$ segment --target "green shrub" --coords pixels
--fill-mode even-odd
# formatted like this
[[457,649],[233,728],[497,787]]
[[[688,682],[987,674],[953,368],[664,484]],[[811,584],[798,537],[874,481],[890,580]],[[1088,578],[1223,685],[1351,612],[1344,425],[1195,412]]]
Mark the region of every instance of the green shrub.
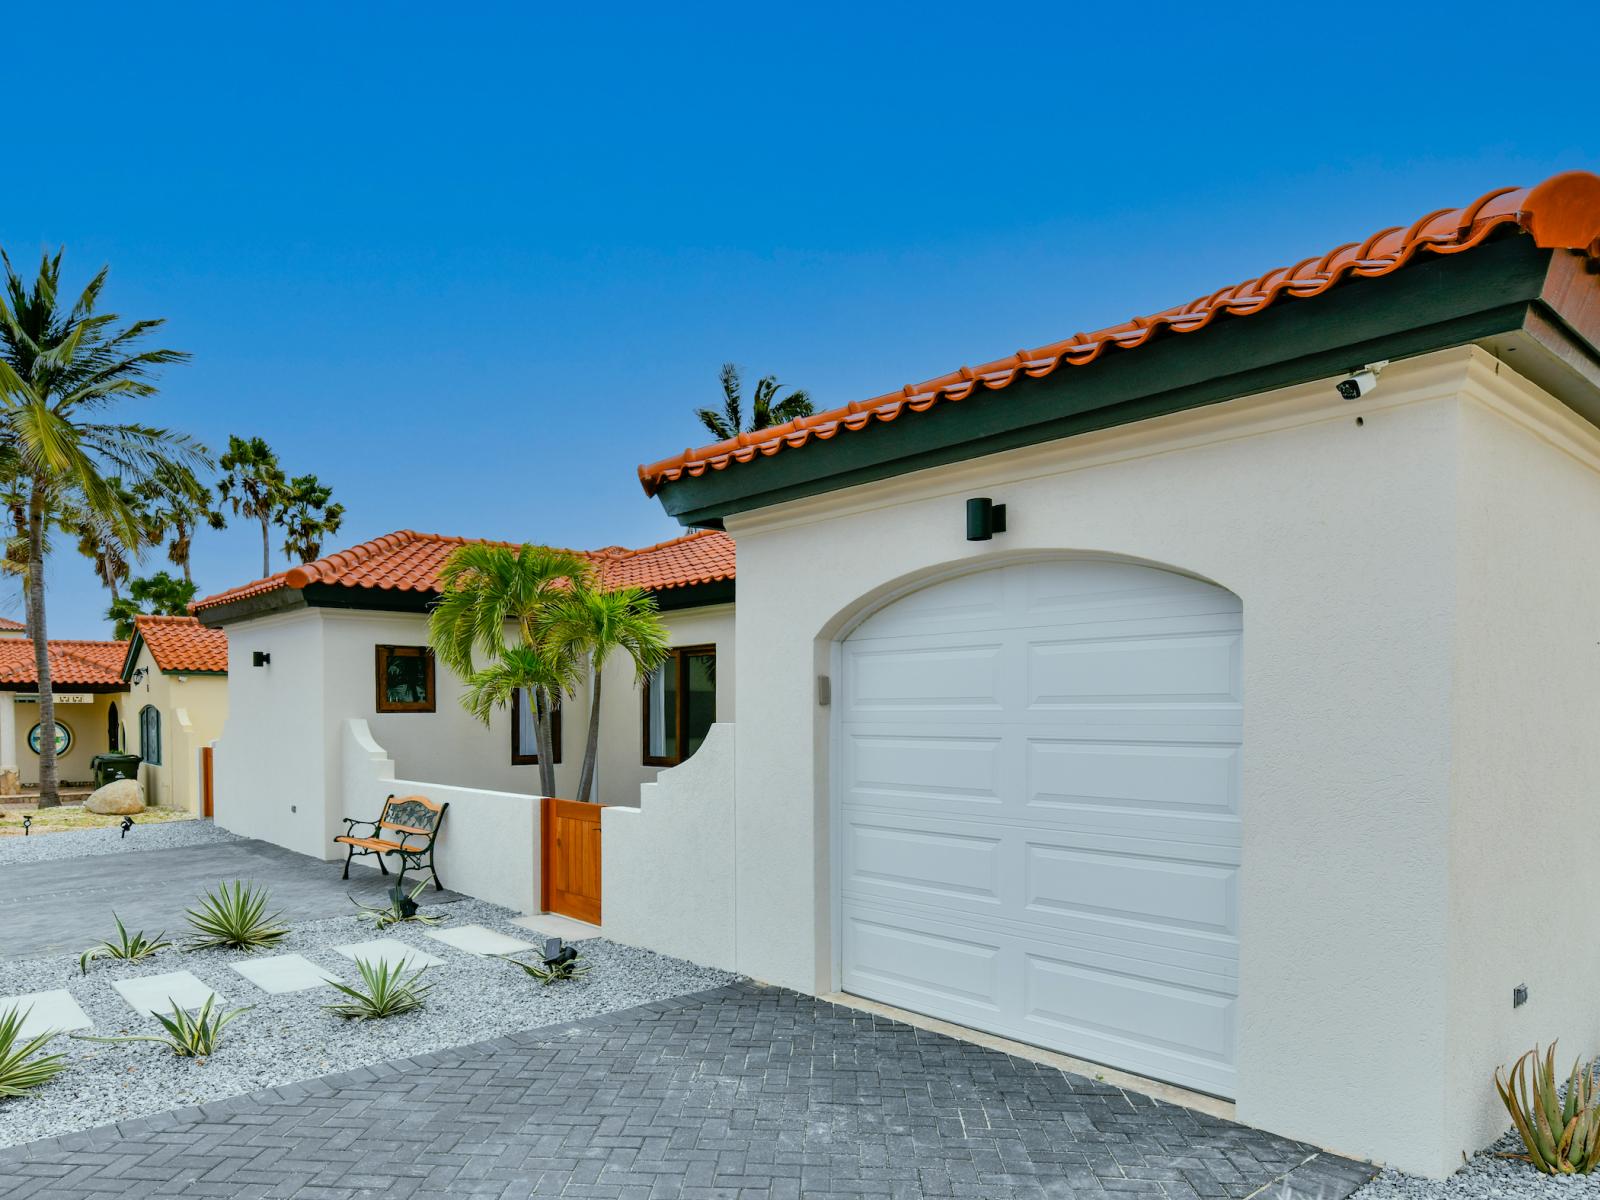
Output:
[[159,950],[172,945],[165,938],[164,932],[151,939],[147,939],[142,931],[130,935],[118,917],[113,913],[118,933],[118,941],[106,941],[84,952],[80,957],[80,971],[86,976],[88,963],[103,957],[129,961],[137,961],[151,956]]
[[398,882],[390,891],[390,906],[382,907],[365,905],[351,897],[352,902],[359,908],[361,917],[372,920],[380,930],[394,924],[410,922],[429,925],[438,924],[445,919],[443,915],[425,914],[420,911],[417,898],[427,886],[427,880],[422,880],[407,896]]
[[214,1053],[220,1041],[223,1029],[252,1006],[246,1006],[226,1012],[212,1012],[217,996],[211,995],[193,1018],[169,996],[173,1009],[171,1016],[153,1014],[166,1030],[166,1035],[98,1036],[83,1034],[71,1035],[81,1040],[113,1043],[150,1042],[168,1046],[177,1056],[204,1059]]
[[326,1006],[327,1010],[342,1018],[354,1020],[372,1020],[383,1019],[420,1009],[432,986],[418,983],[426,968],[420,968],[408,976],[404,974],[405,963],[371,962],[359,958],[356,962],[365,989],[334,982],[333,986],[347,997],[346,1001]]
[[187,910],[187,919],[197,933],[187,941],[185,948],[190,951],[211,948],[241,949],[248,952],[277,943],[290,932],[288,928],[275,924],[281,914],[265,915],[268,896],[267,890],[248,886],[237,880],[230,888],[226,883],[203,897],[199,908]]
[[1594,1077],[1594,1063],[1575,1062],[1567,1081],[1564,1097],[1558,1094],[1553,1043],[1541,1062],[1537,1047],[1523,1055],[1513,1066],[1504,1083],[1497,1068],[1494,1082],[1528,1153],[1515,1156],[1547,1174],[1588,1174],[1600,1167],[1600,1089]]
[[56,1031],[50,1031],[21,1042],[21,1028],[30,1010],[13,1009],[0,1016],[0,1098],[19,1097],[52,1080],[65,1068],[64,1055],[58,1053],[32,1057],[57,1035]]

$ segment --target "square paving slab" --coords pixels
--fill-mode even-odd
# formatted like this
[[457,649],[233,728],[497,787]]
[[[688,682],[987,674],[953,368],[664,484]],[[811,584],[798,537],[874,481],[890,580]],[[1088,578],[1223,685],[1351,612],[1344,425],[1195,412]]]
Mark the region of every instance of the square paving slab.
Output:
[[67,990],[61,989],[0,997],[0,1016],[17,1009],[27,1013],[22,1022],[20,1036],[25,1039],[53,1030],[65,1032],[93,1028],[93,1023]]
[[232,964],[232,969],[261,989],[272,994],[290,993],[324,986],[331,981],[338,981],[339,977],[298,954],[285,954]]
[[466,952],[485,956],[509,954],[533,948],[533,943],[520,940],[478,924],[468,924],[446,929],[429,929],[423,931],[426,936]]
[[170,1015],[174,1003],[186,1010],[192,1011],[201,1008],[208,999],[215,997],[218,1004],[223,998],[189,971],[179,971],[113,982],[113,986],[131,1007],[140,1013]]
[[347,944],[334,948],[337,952],[353,960],[364,961],[374,964],[407,962],[411,969],[443,963],[442,959],[395,939],[378,939],[369,941]]

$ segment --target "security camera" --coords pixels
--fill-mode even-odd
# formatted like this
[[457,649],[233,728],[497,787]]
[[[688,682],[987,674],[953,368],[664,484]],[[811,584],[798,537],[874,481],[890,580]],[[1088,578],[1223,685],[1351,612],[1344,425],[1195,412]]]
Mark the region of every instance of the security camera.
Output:
[[1389,363],[1385,360],[1380,362],[1370,364],[1337,383],[1338,396],[1347,401],[1359,399],[1374,390],[1377,385],[1379,373]]

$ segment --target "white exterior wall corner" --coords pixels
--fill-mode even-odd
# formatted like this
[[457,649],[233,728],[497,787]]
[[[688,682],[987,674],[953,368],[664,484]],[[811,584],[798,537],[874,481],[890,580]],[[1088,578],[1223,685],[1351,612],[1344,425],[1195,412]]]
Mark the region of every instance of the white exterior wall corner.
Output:
[[[1600,886],[1600,827],[1593,818],[1600,785],[1600,596],[1600,432],[1496,359],[1480,352],[1469,376],[1461,439],[1454,757],[1454,804],[1450,834],[1450,902],[1449,1127],[1460,1135],[1460,1149],[1471,1151],[1505,1129],[1509,1121],[1490,1083],[1494,1069],[1534,1046],[1557,1040],[1566,1059],[1600,1052],[1600,954],[1594,954],[1591,898]],[[1514,1009],[1513,988],[1526,983],[1530,1000]]]
[[641,785],[639,808],[607,807],[602,812],[603,927],[607,938],[718,968],[735,969],[734,801],[735,725],[715,723],[695,755],[678,766],[661,771],[654,782]]
[[[837,492],[730,519],[740,556],[736,834],[737,968],[751,975],[816,993],[834,988],[829,714],[815,700],[814,675],[832,672],[832,648],[857,620],[892,597],[950,573],[1045,555],[1111,555],[1169,567],[1210,580],[1240,596],[1244,614],[1244,752],[1238,1117],[1246,1122],[1430,1175],[1449,1171],[1460,1138],[1446,1090],[1450,804],[1461,392],[1476,351],[1461,348],[1393,364],[1374,393],[1354,404],[1337,400],[1330,380]],[[1009,532],[988,543],[965,543],[963,505],[972,494],[1009,504]]]

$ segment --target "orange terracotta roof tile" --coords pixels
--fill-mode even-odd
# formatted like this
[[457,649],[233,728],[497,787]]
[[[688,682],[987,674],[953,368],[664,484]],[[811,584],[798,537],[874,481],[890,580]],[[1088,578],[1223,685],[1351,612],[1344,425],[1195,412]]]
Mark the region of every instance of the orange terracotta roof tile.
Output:
[[[53,687],[68,688],[73,686],[122,685],[121,671],[128,646],[128,642],[114,641],[51,640],[47,644]],[[18,686],[36,687],[38,682],[32,641],[20,639],[0,639],[0,688],[15,690]]]
[[23,623],[7,618],[0,617],[0,631],[9,632],[25,632],[26,627]]
[[[439,573],[453,549],[465,543],[516,545],[405,530],[383,536],[292,569],[202,599],[191,606],[193,614],[270,592],[324,584],[360,589],[436,593]],[[615,546],[580,554],[594,562],[603,582],[612,587],[633,586],[662,590],[733,578],[736,570],[733,540],[721,532],[703,531],[644,548],[630,549]]]
[[1436,210],[1406,227],[1387,228],[1358,243],[1350,243],[1163,311],[973,367],[966,367],[895,391],[695,449],[638,468],[645,492],[653,496],[664,484],[777,454],[912,413],[1008,387],[1019,378],[1048,376],[1062,366],[1089,366],[1110,350],[1133,350],[1162,335],[1198,333],[1221,316],[1250,316],[1281,300],[1314,298],[1348,279],[1384,276],[1400,269],[1423,253],[1446,255],[1470,250],[1502,230],[1519,230],[1532,236],[1539,247],[1577,250],[1600,259],[1600,177],[1583,171],[1554,176],[1532,189],[1502,189],[1488,193],[1463,208]]
[[[164,673],[226,673],[228,666],[228,643],[225,631],[205,627],[194,616],[140,616],[134,619],[138,637],[148,649],[158,669]],[[134,652],[130,643],[129,654]]]

